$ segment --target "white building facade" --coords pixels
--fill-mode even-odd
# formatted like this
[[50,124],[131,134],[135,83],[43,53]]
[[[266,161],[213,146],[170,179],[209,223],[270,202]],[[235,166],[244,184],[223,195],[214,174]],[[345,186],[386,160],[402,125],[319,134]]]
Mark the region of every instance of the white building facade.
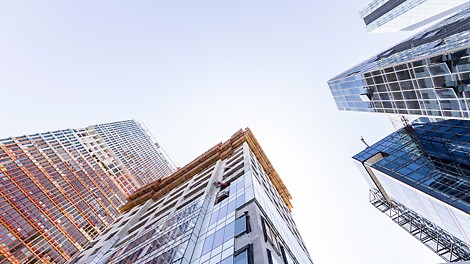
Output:
[[249,130],[237,132],[230,140],[211,149],[166,179],[146,186],[130,197],[130,202],[122,208],[127,211],[84,251],[69,263],[196,263],[200,264],[265,263],[313,263],[290,213],[291,206],[289,193]]

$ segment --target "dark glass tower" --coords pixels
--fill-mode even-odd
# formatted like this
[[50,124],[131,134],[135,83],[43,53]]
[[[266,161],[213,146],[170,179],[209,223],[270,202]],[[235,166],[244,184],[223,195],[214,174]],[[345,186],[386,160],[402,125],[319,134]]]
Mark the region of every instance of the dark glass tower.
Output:
[[449,261],[470,260],[470,132],[470,121],[462,120],[447,120],[438,122],[410,125],[393,133],[375,144],[367,148],[353,157],[359,166],[371,188],[371,203],[382,211],[387,213],[392,219],[442,257]]
[[434,26],[348,70],[333,78],[328,83],[331,91],[339,110],[398,114],[456,118],[469,118],[470,94],[470,9],[466,9]]

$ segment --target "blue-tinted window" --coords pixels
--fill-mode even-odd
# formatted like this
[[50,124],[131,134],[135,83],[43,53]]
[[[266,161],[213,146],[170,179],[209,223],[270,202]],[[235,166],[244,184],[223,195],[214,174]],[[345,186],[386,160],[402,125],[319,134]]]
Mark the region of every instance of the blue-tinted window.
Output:
[[247,249],[237,254],[234,258],[234,264],[248,264],[248,251]]
[[202,253],[203,255],[211,250],[212,248],[213,243],[214,239],[214,234],[212,234],[206,238],[204,242]]
[[221,229],[217,231],[216,232],[214,236],[214,239],[212,248],[215,248],[222,244],[224,239],[224,228]]
[[238,182],[236,187],[237,189],[237,191],[242,190],[244,187],[244,181],[242,180]]
[[233,257],[231,254],[230,256],[226,258],[217,264],[233,264]]
[[232,222],[227,225],[226,224],[224,235],[224,242],[228,241],[229,239],[233,238],[234,234],[234,232],[235,222]]
[[227,206],[227,214],[233,212],[235,210],[236,206],[236,200],[232,200],[234,201],[229,202]]
[[244,233],[248,232],[247,224],[248,224],[247,220],[247,216],[245,215],[241,217],[240,217],[235,220],[235,236],[238,236]]
[[245,198],[243,193],[241,196],[237,197],[236,202],[236,206],[238,207],[244,204],[245,202]]
[[221,207],[219,211],[218,219],[221,219],[227,215],[227,205],[226,205],[222,207]]

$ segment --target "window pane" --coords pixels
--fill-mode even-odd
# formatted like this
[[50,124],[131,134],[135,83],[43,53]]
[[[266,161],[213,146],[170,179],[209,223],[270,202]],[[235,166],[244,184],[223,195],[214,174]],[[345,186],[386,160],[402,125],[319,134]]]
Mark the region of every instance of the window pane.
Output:
[[235,220],[235,236],[237,236],[241,234],[242,233],[246,232],[246,216],[243,216]]
[[248,255],[246,250],[242,252],[235,256],[234,260],[234,264],[248,264]]
[[233,238],[234,234],[234,222],[232,222],[228,224],[225,228],[224,238],[224,242],[228,241],[229,239]]
[[431,74],[433,75],[437,75],[450,74],[450,73],[449,69],[445,63],[441,63],[439,64],[429,65],[428,68]]
[[228,214],[234,211],[236,207],[236,201],[234,200],[230,202],[229,202],[227,206],[227,214]]
[[230,256],[226,258],[220,262],[218,263],[221,264],[233,264],[233,258],[234,257]]
[[221,207],[219,211],[218,219],[221,219],[227,215],[227,205],[226,205],[222,207]]
[[212,234],[206,238],[204,243],[202,253],[203,255],[208,252],[212,249],[213,239],[214,241],[214,234]]
[[224,236],[224,228],[223,228],[219,230],[215,233],[214,239],[213,248],[215,248],[220,245],[222,244]]

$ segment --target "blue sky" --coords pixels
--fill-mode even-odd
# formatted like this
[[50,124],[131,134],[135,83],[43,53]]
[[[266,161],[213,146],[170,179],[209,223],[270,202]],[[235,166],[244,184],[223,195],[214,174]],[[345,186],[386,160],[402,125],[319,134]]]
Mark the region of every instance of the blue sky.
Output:
[[182,166],[215,144],[226,139],[241,127],[250,127],[293,195],[294,217],[315,263],[439,263],[443,261],[380,213],[368,203],[368,188],[350,157],[363,149],[362,136],[371,144],[394,131],[387,116],[337,111],[326,82],[330,78],[407,37],[410,33],[367,34],[358,12],[369,0],[339,1],[266,1],[265,0],[185,1],[4,1],[0,8],[0,92],[2,103],[0,137],[5,137],[128,119],[136,119],[144,122],[176,163]]

